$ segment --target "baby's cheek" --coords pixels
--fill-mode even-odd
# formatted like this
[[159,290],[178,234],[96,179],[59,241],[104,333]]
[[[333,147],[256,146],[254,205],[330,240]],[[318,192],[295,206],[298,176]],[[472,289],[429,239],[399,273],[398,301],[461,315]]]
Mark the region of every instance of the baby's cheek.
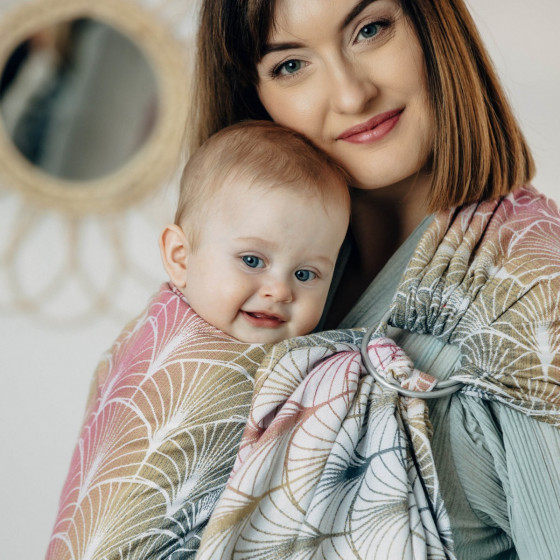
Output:
[[317,325],[321,317],[324,305],[320,302],[316,302],[315,304],[307,306],[307,308],[300,313],[299,318],[298,330],[299,330],[298,336],[306,334],[312,332]]
[[232,307],[241,307],[252,294],[253,291],[250,284],[250,281],[233,277],[223,279],[220,288],[220,296],[224,301],[229,302]]

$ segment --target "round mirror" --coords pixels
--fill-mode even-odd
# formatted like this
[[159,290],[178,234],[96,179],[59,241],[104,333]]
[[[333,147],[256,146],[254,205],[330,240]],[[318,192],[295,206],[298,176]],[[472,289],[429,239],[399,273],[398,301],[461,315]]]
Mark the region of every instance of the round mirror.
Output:
[[73,181],[72,185],[87,185],[87,181],[99,179],[119,170],[140,150],[152,133],[157,119],[158,97],[156,77],[145,55],[133,41],[112,26],[92,18],[78,18],[56,23],[38,30],[15,47],[6,61],[0,77],[0,116],[7,134],[21,154],[27,161],[53,177]]
[[142,4],[108,0],[41,0],[24,4],[4,15],[0,21],[0,171],[5,186],[20,189],[25,196],[40,204],[74,214],[114,211],[127,206],[158,186],[175,172],[182,146],[188,100],[189,58],[184,46]]

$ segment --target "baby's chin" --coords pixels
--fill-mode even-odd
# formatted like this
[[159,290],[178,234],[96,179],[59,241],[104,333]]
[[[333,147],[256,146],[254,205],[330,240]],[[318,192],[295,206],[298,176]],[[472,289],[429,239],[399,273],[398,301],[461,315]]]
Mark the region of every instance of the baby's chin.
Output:
[[263,332],[251,333],[229,332],[228,334],[241,342],[251,344],[270,344],[270,345],[278,343],[290,338],[301,336],[308,333],[288,332],[285,331],[276,333],[274,329],[267,330],[263,329]]
[[234,338],[244,343],[255,344],[275,344],[288,339],[306,335],[311,333],[320,319],[314,316],[311,320],[297,321],[293,318],[283,321],[274,315],[267,315],[263,313],[240,311],[234,319],[227,324],[215,325],[219,328]]
[[230,334],[235,338],[241,342],[251,344],[275,344],[292,337],[288,335],[284,336],[279,335],[277,336],[264,334],[259,336],[260,335],[252,336],[245,336],[241,335],[236,337],[235,334]]

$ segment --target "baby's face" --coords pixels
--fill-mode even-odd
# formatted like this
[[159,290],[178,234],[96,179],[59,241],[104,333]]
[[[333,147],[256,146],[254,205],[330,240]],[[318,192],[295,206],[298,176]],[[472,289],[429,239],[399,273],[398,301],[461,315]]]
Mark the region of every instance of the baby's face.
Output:
[[321,200],[280,189],[270,190],[226,185],[218,197],[218,205],[210,209],[210,218],[203,224],[196,250],[187,256],[184,294],[192,308],[209,323],[243,342],[272,343],[311,332],[320,319],[331,281],[337,255],[348,227],[348,209],[342,204],[330,201],[326,207]]

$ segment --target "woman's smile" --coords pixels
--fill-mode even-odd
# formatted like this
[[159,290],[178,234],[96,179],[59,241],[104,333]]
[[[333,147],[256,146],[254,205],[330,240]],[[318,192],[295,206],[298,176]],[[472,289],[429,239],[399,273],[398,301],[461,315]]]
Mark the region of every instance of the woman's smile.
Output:
[[392,130],[399,120],[404,108],[390,111],[377,115],[365,122],[352,127],[346,130],[338,136],[337,140],[342,140],[353,143],[367,143],[374,142],[383,138]]

